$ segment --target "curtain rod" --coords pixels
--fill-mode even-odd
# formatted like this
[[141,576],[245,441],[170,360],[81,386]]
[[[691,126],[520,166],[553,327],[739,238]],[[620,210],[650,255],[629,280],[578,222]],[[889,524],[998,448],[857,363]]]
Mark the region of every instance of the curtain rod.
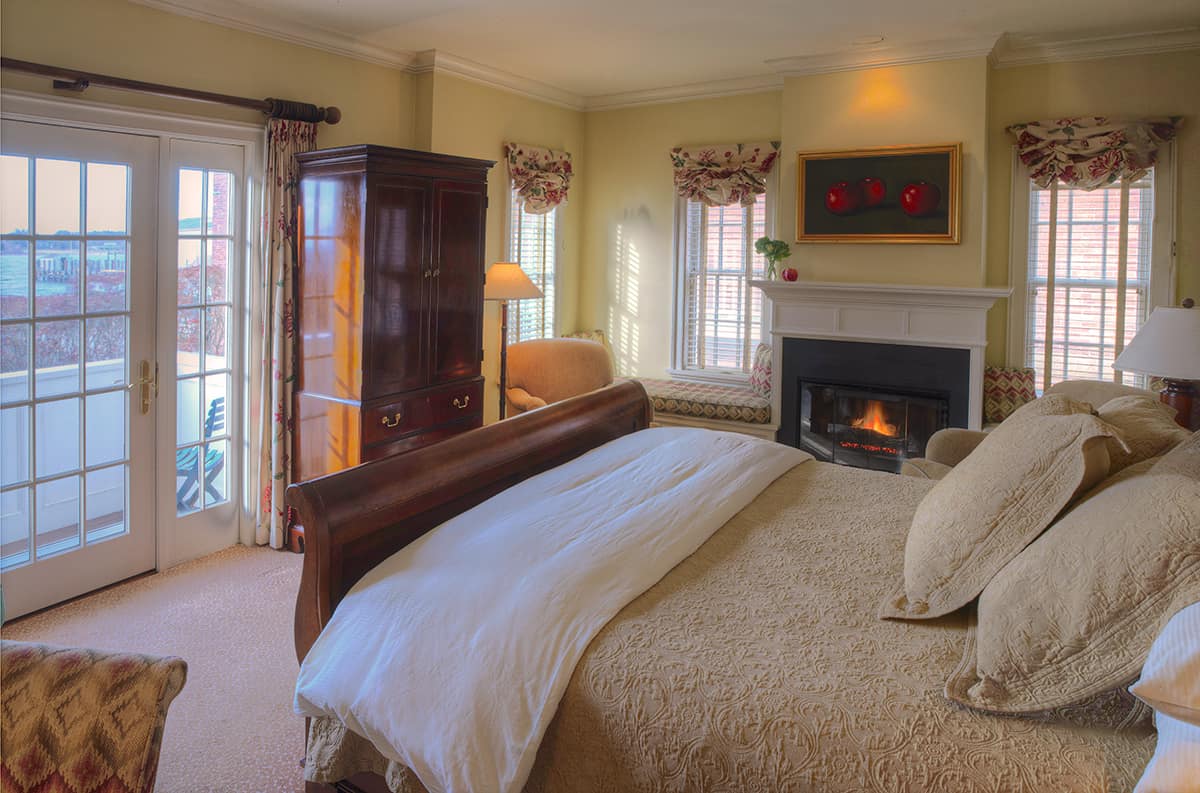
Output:
[[141,81],[53,66],[0,56],[0,68],[57,78],[52,82],[55,89],[81,92],[92,84],[123,90],[147,93],[160,96],[223,104],[261,111],[269,117],[311,122],[323,122],[333,125],[341,121],[341,111],[336,107],[319,107],[315,105],[287,100],[269,98],[260,100]]

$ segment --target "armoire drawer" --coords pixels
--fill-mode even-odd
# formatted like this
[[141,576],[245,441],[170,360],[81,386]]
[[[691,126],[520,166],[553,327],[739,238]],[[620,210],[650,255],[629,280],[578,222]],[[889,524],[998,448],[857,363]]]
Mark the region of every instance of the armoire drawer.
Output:
[[430,421],[429,405],[425,393],[419,393],[395,400],[375,404],[365,408],[363,414],[362,441],[365,445],[391,442],[405,435],[429,425]]
[[459,420],[482,412],[483,383],[482,378],[445,387],[429,392],[429,402],[432,413],[432,421],[436,425]]
[[436,427],[430,430],[413,434],[393,442],[363,447],[361,462],[367,462],[388,457],[442,441],[461,433],[482,426],[482,418],[479,414],[469,420]]

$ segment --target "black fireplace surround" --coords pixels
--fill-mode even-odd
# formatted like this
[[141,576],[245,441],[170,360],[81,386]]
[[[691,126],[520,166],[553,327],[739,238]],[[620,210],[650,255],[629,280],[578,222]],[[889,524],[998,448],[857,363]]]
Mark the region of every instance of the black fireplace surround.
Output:
[[[947,427],[966,427],[968,423],[970,370],[969,350],[880,343],[787,338],[783,340],[782,357],[780,425],[777,435],[777,441],[825,456],[813,447],[811,433],[807,443],[801,443],[802,388],[809,387],[811,396],[813,386],[833,384],[844,389],[861,389],[867,392],[890,392],[945,405],[939,412]],[[894,466],[863,463],[863,467],[878,467],[884,470],[898,470],[899,459]],[[856,465],[851,455],[835,461]]]

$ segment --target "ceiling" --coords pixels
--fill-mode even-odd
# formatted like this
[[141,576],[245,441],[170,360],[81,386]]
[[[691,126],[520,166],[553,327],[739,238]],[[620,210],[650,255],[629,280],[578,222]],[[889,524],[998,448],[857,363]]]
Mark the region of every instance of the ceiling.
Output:
[[[274,28],[336,37],[345,44],[369,46],[374,51],[401,54],[437,50],[583,97],[589,97],[774,74],[769,61],[835,54],[850,58],[858,51],[902,49],[937,42],[996,40],[1000,35],[1070,38],[1150,33],[1200,27],[1200,0],[899,0],[545,0],[149,0],[136,1],[182,12],[250,22],[265,32]],[[883,44],[855,44],[855,39],[885,36]]]

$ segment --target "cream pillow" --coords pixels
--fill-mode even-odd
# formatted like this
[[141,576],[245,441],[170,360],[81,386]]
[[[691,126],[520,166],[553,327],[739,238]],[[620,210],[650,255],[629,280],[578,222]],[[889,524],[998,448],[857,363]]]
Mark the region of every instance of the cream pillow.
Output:
[[952,700],[983,710],[1008,713],[1028,713],[1074,705],[1128,683],[1139,674],[1151,645],[1168,618],[1184,606],[1200,600],[1200,432],[1155,463],[1132,466],[1106,481],[1001,570],[982,592],[961,663],[947,682],[946,695]]
[[903,592],[888,597],[880,608],[880,617],[923,619],[949,614],[974,599],[1000,569],[1036,538],[1078,493],[1086,491],[1106,476],[1109,466],[1105,438],[1113,436],[1113,431],[1092,413],[1092,406],[1057,395],[1044,397],[1021,407],[989,434],[978,447],[941,479],[919,504],[906,542]]
[[1107,443],[1110,459],[1110,473],[1114,473],[1132,464],[1164,453],[1190,437],[1190,433],[1174,421],[1175,411],[1155,397],[1147,395],[1131,395],[1114,398],[1102,405],[1098,411],[1100,418],[1119,431],[1128,450],[1119,442],[1112,440]]
[[1139,680],[1130,690],[1157,711],[1158,740],[1155,752],[1136,788],[1134,793],[1162,793],[1191,790],[1200,792],[1200,663],[1200,603],[1195,603],[1176,613],[1153,643]]

